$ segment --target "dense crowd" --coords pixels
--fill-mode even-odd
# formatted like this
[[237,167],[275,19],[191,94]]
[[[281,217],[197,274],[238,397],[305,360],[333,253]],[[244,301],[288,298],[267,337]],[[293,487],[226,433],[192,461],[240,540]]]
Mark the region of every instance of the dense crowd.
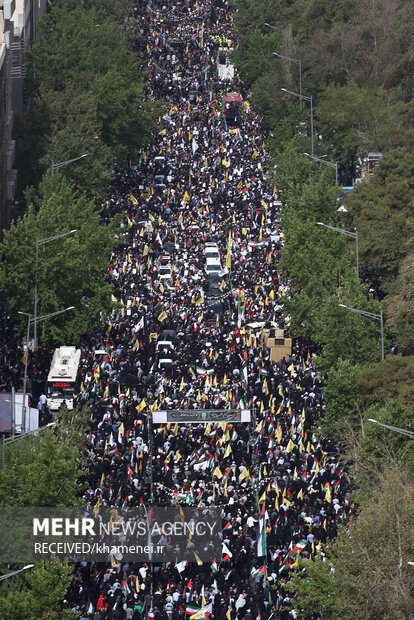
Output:
[[[78,563],[63,606],[76,611],[80,617],[173,619],[187,617],[221,619],[296,618],[295,604],[285,587],[291,572],[298,569],[299,557],[311,561],[336,534],[338,524],[349,518],[353,510],[347,472],[341,464],[336,447],[317,439],[311,430],[323,413],[321,381],[313,361],[315,352],[309,342],[295,341],[291,356],[273,363],[262,337],[262,325],[285,327],[281,313],[283,298],[290,295],[290,285],[279,269],[279,256],[283,246],[278,189],[267,181],[270,169],[260,117],[250,104],[248,87],[236,78],[231,83],[219,80],[217,66],[219,50],[237,45],[228,4],[220,0],[178,1],[135,1],[136,35],[134,46],[147,72],[146,98],[165,100],[166,107],[153,142],[140,151],[136,163],[125,169],[114,166],[114,180],[104,205],[108,218],[122,214],[118,251],[113,253],[108,279],[113,285],[114,310],[100,330],[88,335],[82,343],[82,383],[79,401],[92,405],[92,423],[86,442],[87,467],[82,473],[87,489],[80,498],[88,509],[98,512],[100,506],[128,507],[148,504],[151,496],[158,505],[222,506],[223,554],[211,563],[125,563],[112,556],[107,565]],[[165,424],[152,426],[151,415],[157,409],[251,409],[252,423]],[[222,273],[215,279],[206,275],[204,249],[209,241],[219,246]],[[171,362],[163,366],[158,341],[172,341]],[[264,519],[266,548],[263,556],[257,544]],[[228,103],[225,96],[234,91],[240,95],[241,103]],[[161,265],[169,265],[170,277],[161,277]]]

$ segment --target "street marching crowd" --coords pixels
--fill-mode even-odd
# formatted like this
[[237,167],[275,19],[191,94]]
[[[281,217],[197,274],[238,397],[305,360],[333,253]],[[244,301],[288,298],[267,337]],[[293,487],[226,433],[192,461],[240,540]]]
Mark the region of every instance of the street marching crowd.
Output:
[[[81,473],[88,486],[81,498],[88,510],[96,514],[106,505],[122,510],[144,504],[199,507],[222,507],[222,554],[206,564],[189,551],[187,559],[174,563],[126,563],[112,555],[107,564],[79,562],[62,606],[85,618],[253,620],[297,617],[297,603],[285,586],[301,561],[323,556],[340,523],[352,518],[355,510],[350,494],[349,478],[335,446],[316,437],[312,430],[323,413],[321,380],[314,363],[315,350],[311,343],[295,340],[291,357],[273,363],[260,335],[263,323],[285,328],[281,311],[284,299],[291,294],[291,286],[278,267],[284,239],[280,226],[280,197],[276,187],[268,181],[270,166],[260,117],[250,103],[248,86],[235,77],[231,82],[218,79],[217,51],[237,45],[228,4],[220,0],[135,0],[136,38],[134,45],[147,73],[146,97],[167,102],[152,143],[139,151],[137,161],[124,170],[115,166],[113,182],[103,206],[109,218],[121,213],[120,244],[113,256],[107,278],[113,285],[113,311],[99,329],[85,336],[82,343],[82,384],[78,402],[91,405],[92,421],[85,443],[87,466]],[[250,409],[252,423],[231,422],[151,424],[154,410]],[[205,247],[208,242],[218,244],[222,271],[216,279],[205,274]],[[170,341],[167,364],[163,365],[158,341]],[[229,92],[240,94],[240,103],[225,103]]]

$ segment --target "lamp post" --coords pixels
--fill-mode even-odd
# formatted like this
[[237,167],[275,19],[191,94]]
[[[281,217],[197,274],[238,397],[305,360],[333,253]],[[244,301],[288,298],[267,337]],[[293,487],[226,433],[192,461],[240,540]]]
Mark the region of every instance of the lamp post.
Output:
[[67,160],[57,163],[52,162],[51,167],[51,173],[53,176],[55,169],[63,167],[79,160],[87,156],[89,154],[82,154],[81,156],[71,159]]
[[16,571],[14,571],[5,575],[1,575],[0,577],[0,581],[2,581],[6,579],[16,575],[22,572],[32,568],[34,567],[34,564],[30,564],[25,566],[21,569]]
[[328,225],[325,224],[321,222],[317,222],[317,225],[319,225],[334,231],[339,232],[347,236],[355,239],[356,243],[356,271],[358,278],[359,276],[359,257],[358,236],[358,232],[356,227],[354,228],[355,232],[349,231]]
[[311,118],[311,153],[313,157],[314,155],[314,136],[313,115],[313,100],[312,95],[308,96],[290,91],[284,88],[281,88],[282,91],[310,102]]
[[77,232],[77,229],[73,229],[68,232],[46,238],[40,239],[36,239],[35,271],[35,288],[34,311],[34,350],[37,351],[37,323],[38,291],[38,261],[39,247],[48,243],[62,238]]
[[31,314],[19,311],[18,314],[24,315],[28,317],[27,332],[27,346],[25,358],[25,368],[24,372],[23,393],[22,416],[22,427],[23,433],[26,429],[26,408],[25,403],[27,380],[28,363],[29,349],[29,345],[28,341],[30,332],[30,327],[33,323],[36,327],[36,323],[41,321],[63,313],[70,310],[74,309],[74,306],[71,306],[62,310],[47,314],[40,317],[36,317],[36,320]]
[[343,304],[339,304],[339,306],[351,311],[376,320],[380,321],[381,331],[381,360],[384,360],[384,340],[383,319],[383,315],[382,311],[378,314],[365,311],[349,307]]
[[272,29],[273,30],[279,31],[283,31],[283,28],[272,25],[268,23],[264,23],[264,26],[266,26]]
[[391,430],[407,436],[413,439],[414,439],[414,432],[406,429],[403,429],[382,423],[370,418],[370,419],[367,420],[389,430]]
[[30,430],[18,436],[14,437],[5,438],[5,436],[3,433],[2,450],[2,468],[3,474],[5,471],[5,447],[28,436],[37,434],[39,432],[47,428],[55,427],[57,423],[51,422],[43,427],[36,429]]
[[305,152],[303,154],[308,157],[318,162],[335,169],[335,180],[337,186],[338,184],[338,164],[337,162],[335,163],[327,161],[321,158],[315,156]]
[[303,97],[302,92],[302,63],[301,59],[296,59],[282,55],[278,53],[274,52],[272,52],[275,56],[283,60],[285,60],[298,64],[299,70],[299,91],[300,105],[302,111],[302,101]]

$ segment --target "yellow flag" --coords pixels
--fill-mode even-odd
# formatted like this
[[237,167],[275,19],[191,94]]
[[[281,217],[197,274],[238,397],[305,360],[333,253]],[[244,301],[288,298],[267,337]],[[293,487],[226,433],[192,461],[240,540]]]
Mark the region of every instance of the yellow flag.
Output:
[[94,510],[94,515],[97,516],[99,514],[100,504],[101,501],[100,496],[97,502],[94,507],[93,512]]
[[290,438],[289,441],[286,447],[286,452],[291,453],[295,445],[291,439]]
[[198,566],[201,566],[202,564],[202,562],[196,553],[193,551],[194,556],[196,560]]
[[213,474],[213,476],[215,476],[219,478],[220,480],[223,476],[223,475],[219,467],[217,466],[214,471]]
[[260,504],[264,502],[266,498],[266,489],[262,495],[259,500],[259,504]]
[[140,413],[147,405],[144,399],[136,406],[136,409],[137,413]]
[[222,458],[226,458],[231,455],[232,449],[230,443],[227,447],[226,452],[225,450],[224,457]]
[[229,231],[228,245],[226,259],[226,268],[230,270],[231,268],[231,248],[232,244],[231,229]]

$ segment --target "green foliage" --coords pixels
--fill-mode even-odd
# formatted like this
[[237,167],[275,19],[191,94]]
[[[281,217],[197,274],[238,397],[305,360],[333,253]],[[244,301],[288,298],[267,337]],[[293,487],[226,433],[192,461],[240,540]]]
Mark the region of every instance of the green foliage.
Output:
[[397,273],[400,263],[408,253],[408,247],[407,242],[414,233],[414,188],[412,181],[414,174],[414,154],[403,148],[398,148],[385,154],[375,169],[374,175],[358,185],[346,200],[346,205],[353,223],[358,229],[360,244],[360,263],[379,267],[382,273],[388,278],[394,278]]
[[355,387],[358,394],[360,394],[367,406],[377,403],[383,405],[390,399],[396,399],[403,405],[414,409],[414,356],[410,356],[404,357],[400,355],[389,356],[382,362],[365,367],[362,371],[355,379]]
[[323,435],[335,441],[339,441],[342,446],[346,446],[354,440],[356,431],[362,417],[362,399],[357,391],[355,383],[361,371],[361,366],[348,359],[338,359],[337,363],[325,373],[323,394],[325,409],[325,414],[321,426],[321,431]]
[[397,121],[401,107],[399,100],[401,93],[390,93],[381,88],[374,91],[364,87],[360,87],[353,83],[345,85],[330,84],[321,92],[316,112],[318,119],[318,126],[323,135],[333,144],[338,158],[343,164],[352,164],[359,156],[363,156],[370,151],[381,152],[403,143],[407,134],[407,127],[403,128]]
[[372,620],[379,618],[386,620],[409,618],[414,612],[414,575],[407,561],[412,561],[414,550],[414,484],[411,476],[402,467],[391,467],[379,477],[372,489],[372,495],[363,506],[355,523],[348,528],[343,528],[333,546],[335,557],[335,574],[338,581],[338,599],[337,614],[333,617],[357,617]]
[[[302,562],[303,572],[296,575],[289,583],[289,590],[298,596],[295,607],[299,612],[299,618],[305,618],[309,612],[324,612],[324,617],[334,620],[346,618],[382,619],[386,620],[410,618],[414,611],[414,579],[412,567],[408,565],[414,554],[414,484],[411,476],[401,467],[392,467],[377,479],[370,498],[364,502],[357,519],[351,524],[341,528],[337,539],[333,543],[326,563],[319,560]],[[334,562],[334,574],[330,571]]]
[[129,1],[122,0],[114,6],[107,2],[54,2],[51,9],[39,25],[39,35],[27,55],[28,74],[27,85],[29,93],[35,104],[16,124],[15,135],[18,140],[16,163],[23,173],[19,182],[21,188],[30,185],[37,186],[43,173],[54,163],[63,162],[87,153],[86,158],[61,168],[62,174],[90,197],[95,197],[107,186],[111,161],[124,161],[132,157],[137,147],[147,141],[163,108],[158,102],[144,102],[142,74],[138,57],[130,48],[128,29],[122,26],[127,9],[131,9]]
[[412,250],[401,263],[397,278],[391,284],[389,292],[391,293],[387,301],[387,325],[393,331],[394,339],[398,350],[404,354],[409,355],[414,354],[414,251]]
[[[70,611],[57,611],[69,585],[72,578],[73,568],[66,563],[54,562],[40,562],[33,568],[28,570],[21,574],[0,582],[0,617],[10,620],[41,620],[53,617],[61,620],[75,618],[75,614]],[[12,571],[9,569],[3,569],[4,574]]]
[[359,488],[370,492],[372,483],[372,472],[378,470],[385,471],[393,463],[404,463],[404,468],[413,470],[414,460],[414,440],[400,433],[386,429],[367,420],[374,419],[381,423],[404,429],[412,430],[412,425],[414,409],[403,405],[396,400],[390,400],[384,405],[375,404],[365,409],[365,423],[361,429],[355,455],[355,463],[353,469]]
[[288,591],[294,593],[298,599],[299,603],[299,610],[297,605],[294,606],[298,614],[298,618],[306,618],[312,613],[317,613],[323,611],[325,618],[331,618],[337,604],[337,580],[334,573],[332,561],[322,561],[321,557],[317,556],[315,560],[302,561],[300,564],[302,570],[293,575],[287,586]]
[[77,187],[82,188],[89,197],[94,197],[107,185],[110,179],[110,166],[112,158],[112,153],[110,147],[106,146],[101,137],[102,125],[97,115],[96,104],[91,93],[77,90],[71,85],[61,92],[50,91],[42,88],[38,96],[38,107],[45,110],[51,121],[50,131],[47,137],[43,155],[40,162],[46,170],[54,163],[62,162],[83,154],[87,154],[87,160],[80,160],[60,169],[67,179]]
[[33,435],[21,439],[6,447],[6,461],[5,472],[0,474],[0,496],[2,505],[21,507],[26,506],[47,507],[51,506],[58,507],[77,506],[77,498],[82,486],[78,483],[79,473],[78,466],[83,444],[84,435],[88,421],[89,409],[85,406],[83,409],[60,413],[56,421],[57,426],[40,430],[37,436]]
[[24,216],[12,224],[10,230],[6,232],[2,249],[5,258],[1,270],[2,285],[6,288],[10,305],[14,310],[33,313],[35,272],[35,255],[36,239],[48,238],[73,229],[78,231],[64,238],[40,246],[38,265],[38,317],[72,306],[74,310],[48,320],[44,325],[44,341],[71,344],[76,344],[81,334],[99,319],[100,313],[110,308],[111,287],[102,280],[102,275],[108,267],[110,254],[115,244],[116,219],[109,226],[100,226],[97,207],[76,191],[57,171],[53,176],[47,175],[41,183],[38,194],[29,198],[29,206]]

